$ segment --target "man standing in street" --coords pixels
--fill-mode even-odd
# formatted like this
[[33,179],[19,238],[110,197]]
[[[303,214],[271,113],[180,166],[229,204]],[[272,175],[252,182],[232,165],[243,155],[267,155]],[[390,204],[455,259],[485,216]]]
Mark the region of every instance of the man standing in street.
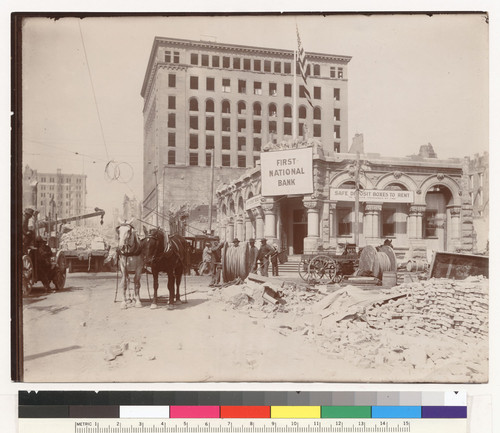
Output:
[[268,270],[269,266],[270,256],[273,250],[271,246],[267,244],[267,239],[262,237],[261,242],[261,246],[259,250],[258,257],[258,259],[261,263],[261,275],[267,277],[268,275]]
[[198,271],[200,276],[201,275],[205,275],[204,274],[208,268],[209,273],[212,273],[211,264],[212,259],[211,254],[211,246],[209,242],[207,242],[203,250],[202,257],[202,263]]
[[249,238],[249,246],[250,244],[249,252],[250,272],[252,273],[256,273],[257,271],[257,259],[259,251],[259,250],[255,245],[255,239],[251,238],[250,240]]
[[222,266],[221,259],[221,251],[224,244],[223,242],[214,242],[211,249],[211,256],[212,278],[211,282],[208,286],[212,287],[220,284]]
[[272,276],[279,276],[278,269],[278,257],[279,253],[278,246],[275,242],[272,247],[273,251],[271,253],[270,258],[272,266]]

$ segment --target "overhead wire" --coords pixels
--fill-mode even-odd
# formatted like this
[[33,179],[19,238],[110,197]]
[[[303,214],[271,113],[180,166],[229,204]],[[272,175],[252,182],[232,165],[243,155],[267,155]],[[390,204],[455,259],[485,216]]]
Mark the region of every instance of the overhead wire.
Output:
[[95,105],[97,113],[98,121],[99,121],[100,129],[101,134],[105,150],[107,159],[110,160],[109,153],[107,147],[106,140],[104,134],[101,117],[95,91],[94,85],[90,68],[85,44],[81,27],[80,20],[78,20],[78,25],[85,58],[85,60],[90,81]]
[[[175,218],[164,214],[160,212],[155,209],[152,209],[146,206],[143,206],[143,208],[162,218],[166,219],[170,222],[175,222]],[[185,227],[190,229],[195,230],[201,233],[204,233],[204,231],[195,227],[191,226],[188,224],[186,224]],[[194,235],[196,235],[195,233],[188,231],[190,233]]]

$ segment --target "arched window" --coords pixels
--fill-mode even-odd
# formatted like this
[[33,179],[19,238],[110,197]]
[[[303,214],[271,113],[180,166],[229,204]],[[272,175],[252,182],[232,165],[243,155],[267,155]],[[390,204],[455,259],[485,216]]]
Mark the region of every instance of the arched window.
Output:
[[240,101],[239,103],[238,101],[238,114],[246,114],[246,105],[244,101]]
[[306,119],[307,115],[307,111],[305,105],[304,107],[303,105],[299,107],[299,118],[302,119]]
[[261,104],[259,102],[255,102],[253,105],[253,112],[254,116],[261,116],[262,112]]
[[288,104],[284,106],[284,117],[287,118],[291,118],[292,116],[292,109],[291,105]]
[[314,120],[321,120],[321,108],[319,107],[315,107],[313,116]]
[[276,117],[277,115],[277,111],[276,104],[272,103],[270,103],[268,109],[269,107],[269,116],[272,117]]
[[207,112],[214,112],[214,101],[210,99],[208,99],[207,101],[206,99],[205,110]]
[[197,99],[193,98],[189,100],[189,110],[192,111],[198,111],[198,103]]
[[222,103],[222,113],[229,113],[231,112],[230,107],[230,102],[226,100],[225,99]]

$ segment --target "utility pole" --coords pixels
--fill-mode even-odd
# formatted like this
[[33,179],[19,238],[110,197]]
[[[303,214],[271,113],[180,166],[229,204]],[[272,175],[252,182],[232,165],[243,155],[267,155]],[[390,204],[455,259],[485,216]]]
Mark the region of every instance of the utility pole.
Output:
[[212,235],[212,215],[213,201],[214,179],[214,167],[215,165],[214,160],[215,158],[214,149],[211,149],[211,168],[210,189],[209,210],[208,217],[209,221],[208,222],[208,235]]
[[159,186],[157,177],[158,171],[158,167],[155,167],[154,173],[155,175],[155,183],[156,203],[156,226],[159,227]]
[[357,153],[355,168],[355,208],[354,210],[355,214],[354,235],[354,239],[356,247],[357,252],[359,248],[359,185],[360,163],[360,155],[358,151]]

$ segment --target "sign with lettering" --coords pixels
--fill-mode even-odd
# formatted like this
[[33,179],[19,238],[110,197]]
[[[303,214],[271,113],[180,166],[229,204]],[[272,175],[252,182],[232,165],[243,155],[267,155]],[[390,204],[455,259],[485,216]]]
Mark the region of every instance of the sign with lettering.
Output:
[[306,148],[267,152],[261,153],[261,169],[262,191],[262,196],[272,196],[298,194],[313,194],[313,188],[312,151],[312,147]]
[[[392,203],[414,203],[414,191],[382,190],[365,190],[361,189],[359,192],[359,198],[360,202],[374,202],[383,203],[387,202]],[[346,189],[330,188],[330,200],[341,201],[355,201],[355,189]]]
[[262,197],[261,195],[257,195],[246,200],[245,205],[245,209],[246,211],[260,206]]

